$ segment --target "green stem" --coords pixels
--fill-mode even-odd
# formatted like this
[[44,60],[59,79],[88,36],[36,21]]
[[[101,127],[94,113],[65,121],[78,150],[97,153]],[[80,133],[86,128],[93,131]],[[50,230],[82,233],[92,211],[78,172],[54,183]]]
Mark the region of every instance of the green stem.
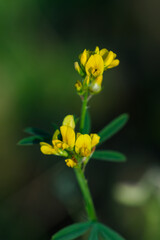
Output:
[[76,176],[84,198],[86,211],[88,215],[89,220],[94,221],[98,220],[97,219],[97,218],[93,202],[88,186],[87,180],[86,180],[83,172],[81,168],[74,168]]
[[[93,202],[90,191],[88,187],[87,180],[86,180],[82,169],[80,168],[82,167],[77,167],[79,168],[74,168],[75,173],[84,199],[86,212],[87,212],[89,220],[93,221],[97,220],[97,218]],[[80,132],[83,133],[85,124],[85,118],[86,114],[87,106],[88,91],[86,91],[82,105],[81,115],[80,126]]]
[[80,132],[83,133],[83,132],[85,121],[86,112],[87,108],[87,104],[88,92],[87,90],[84,96],[82,107],[81,113],[80,128]]

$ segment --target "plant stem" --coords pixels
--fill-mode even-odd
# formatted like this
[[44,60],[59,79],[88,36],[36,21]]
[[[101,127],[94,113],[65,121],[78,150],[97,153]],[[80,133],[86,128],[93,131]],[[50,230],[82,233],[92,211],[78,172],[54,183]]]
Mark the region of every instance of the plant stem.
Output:
[[93,202],[88,186],[87,180],[86,180],[83,172],[81,168],[74,168],[77,179],[82,192],[85,203],[85,208],[88,215],[89,220],[96,221],[97,219],[97,218]]
[[[84,199],[85,203],[85,208],[88,215],[89,220],[93,221],[97,220],[97,218],[93,202],[90,191],[88,185],[87,180],[86,180],[82,169],[80,168],[82,167],[77,167],[79,168],[74,168],[75,173]],[[86,114],[87,106],[88,91],[86,91],[82,105],[81,115],[80,126],[80,132],[83,133],[85,124],[85,118]]]
[[85,119],[87,107],[87,103],[88,99],[87,101],[88,95],[88,91],[86,91],[84,97],[82,105],[81,113],[80,126],[80,132],[83,133],[84,126],[85,122]]

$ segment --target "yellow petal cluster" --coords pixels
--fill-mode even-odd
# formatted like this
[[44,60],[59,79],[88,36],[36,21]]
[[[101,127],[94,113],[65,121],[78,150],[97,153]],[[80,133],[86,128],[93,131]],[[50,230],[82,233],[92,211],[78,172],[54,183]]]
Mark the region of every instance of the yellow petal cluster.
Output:
[[108,69],[113,68],[119,65],[119,60],[115,58],[118,56],[112,51],[110,51],[104,48],[100,50],[98,46],[97,46],[94,51],[86,50],[86,49],[81,53],[79,57],[80,61],[80,66],[78,62],[75,62],[75,67],[76,71],[84,78],[84,80],[82,80],[82,84],[79,80],[75,85],[77,92],[81,95],[83,94],[86,88],[92,93],[97,93],[101,90],[101,86],[103,78],[103,73]]
[[67,166],[72,168],[76,166],[77,164],[74,160],[70,159],[66,159],[65,161]]
[[120,61],[117,59],[116,58],[117,55],[111,51],[108,51],[108,50],[104,48],[105,49],[101,49],[99,53],[102,57],[104,62],[104,69],[106,70],[110,68],[112,68],[118,66]]
[[86,157],[90,156],[93,148],[94,147],[99,143],[100,137],[96,134],[90,134],[90,136],[87,134],[79,134],[76,141],[75,146],[75,152],[81,156],[84,157]]
[[[89,134],[91,135],[77,133],[77,135],[76,135],[74,130],[75,126],[75,123],[73,115],[67,115],[64,119],[61,127],[59,132],[58,128],[54,133],[52,139],[52,144],[50,144],[43,142],[40,143],[40,149],[43,154],[50,155],[56,155],[60,156],[69,157],[69,158],[65,160],[67,166],[72,168],[77,166],[78,162],[76,158],[81,159],[84,157],[89,157],[94,150],[96,145],[99,143],[100,137],[96,134]],[[62,139],[63,140],[59,140],[58,137],[61,133]]]

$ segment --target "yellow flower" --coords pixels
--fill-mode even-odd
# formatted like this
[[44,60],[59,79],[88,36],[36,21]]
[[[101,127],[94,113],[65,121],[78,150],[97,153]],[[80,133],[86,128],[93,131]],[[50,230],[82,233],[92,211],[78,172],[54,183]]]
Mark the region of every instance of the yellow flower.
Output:
[[79,63],[77,62],[75,62],[74,65],[76,71],[83,77],[84,76],[84,72],[83,71],[79,65]]
[[55,145],[54,141],[60,141],[58,140],[53,140],[52,142],[53,146],[45,142],[40,142],[40,149],[43,154],[48,155],[54,155],[63,156],[67,157],[68,155],[68,154],[65,150],[61,149],[61,146],[60,148]]
[[65,143],[59,140],[58,141],[58,136],[60,132],[58,129],[54,132],[52,139],[52,145],[49,144],[44,142],[40,142],[40,149],[43,154],[50,155],[55,154],[53,155],[66,156],[67,158],[68,154],[64,149],[68,148],[68,145]]
[[40,142],[40,149],[43,154],[50,155],[54,154],[55,155],[59,155],[59,154],[54,148],[54,147],[49,144],[44,142]]
[[82,90],[82,84],[78,79],[76,83],[75,82],[75,87],[78,93],[79,92]]
[[111,51],[108,51],[108,50],[104,48],[105,49],[101,49],[100,51],[100,55],[102,56],[104,63],[104,68],[105,70],[111,68],[115,67],[119,65],[119,60],[117,59],[115,59],[117,55]]
[[62,125],[64,126],[68,126],[74,129],[75,128],[75,124],[74,117],[73,115],[67,115],[64,119]]
[[91,140],[91,147],[93,148],[94,147],[99,143],[100,137],[98,134],[90,134]]
[[65,148],[69,148],[72,149],[74,147],[75,143],[75,133],[72,127],[68,126],[61,126],[60,129],[62,137],[63,144],[64,143],[65,143],[67,147]]
[[84,67],[89,57],[90,53],[89,51],[85,49],[81,55],[80,53],[79,59],[80,57],[80,62]]
[[86,157],[90,155],[91,153],[91,145],[92,147],[91,141],[91,137],[87,134],[80,134],[77,139],[75,145],[75,149],[76,153],[84,157]]
[[96,54],[93,55],[92,54],[86,64],[85,68],[86,72],[87,75],[92,77],[96,78],[101,75],[103,74],[104,69],[104,65],[103,58],[100,56],[102,55]]
[[65,161],[67,166],[72,168],[76,166],[78,164],[76,162],[71,159],[66,159]]

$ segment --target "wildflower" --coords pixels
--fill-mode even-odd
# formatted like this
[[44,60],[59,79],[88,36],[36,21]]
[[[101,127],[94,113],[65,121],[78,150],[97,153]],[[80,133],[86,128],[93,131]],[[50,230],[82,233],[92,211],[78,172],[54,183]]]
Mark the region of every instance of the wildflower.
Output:
[[78,134],[77,139],[75,145],[75,152],[81,156],[83,157],[87,157],[91,155],[92,149],[96,145],[100,142],[99,141],[100,137],[96,134],[91,134],[90,136],[87,134]]
[[[75,136],[75,134],[74,128],[75,130],[75,125],[74,116],[72,115],[67,115],[64,119],[60,128],[60,131],[58,128],[54,133],[52,139],[52,143],[51,145],[47,143],[43,142],[40,143],[40,149],[43,154],[52,155],[56,155],[60,156],[69,157],[69,158],[65,160],[67,166],[72,168],[76,166],[77,166],[78,162],[82,160],[83,157],[89,157],[92,153],[94,151],[95,147],[99,142],[100,137],[96,134],[89,134],[91,135],[78,133]],[[58,139],[59,135],[61,135],[62,140]],[[76,159],[78,156],[78,160]]]
[[104,48],[105,49],[101,49],[99,53],[102,57],[104,62],[104,70],[108,70],[107,69],[115,67],[119,65],[119,60],[114,58],[118,57],[117,56],[116,54],[111,51],[108,51],[108,50]]
[[64,143],[66,144],[66,148],[68,148],[72,149],[74,147],[75,141],[75,133],[72,127],[66,126],[61,126],[60,129],[62,137],[63,144]]
[[64,150],[62,149],[64,148],[58,147],[57,147],[54,141],[52,141],[52,145],[49,144],[45,142],[40,142],[40,149],[43,154],[48,155],[54,155],[67,157],[68,155],[68,153]]
[[87,62],[85,67],[86,73],[89,76],[95,78],[103,74],[104,69],[104,65],[103,58],[98,54],[94,54],[93,56],[92,54]]
[[79,74],[83,77],[85,74],[79,65],[78,61],[77,63],[76,61],[74,64],[75,69],[78,73]]
[[72,168],[76,166],[77,164],[74,160],[70,159],[66,159],[65,161],[67,166]]
[[79,57],[80,59],[80,63],[83,65],[81,66],[85,66],[88,60],[90,55],[90,51],[85,49],[82,54],[81,53]]

